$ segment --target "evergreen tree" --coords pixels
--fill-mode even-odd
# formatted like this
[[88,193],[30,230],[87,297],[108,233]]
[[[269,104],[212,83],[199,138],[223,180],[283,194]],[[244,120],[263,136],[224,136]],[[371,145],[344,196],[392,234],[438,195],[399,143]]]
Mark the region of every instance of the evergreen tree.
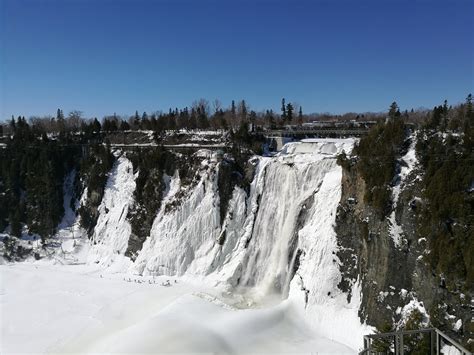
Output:
[[114,132],[118,130],[117,121],[113,119],[106,119],[108,118],[104,119],[102,129],[106,132]]
[[236,101],[232,100],[231,105],[231,113],[233,117],[234,119],[236,114],[236,109],[235,102]]
[[[176,130],[177,127],[176,116],[174,112],[173,111],[171,115],[169,115],[168,124],[168,129],[171,130]],[[207,118],[206,121],[207,123]]]
[[63,110],[62,110],[58,108],[57,111],[56,119],[59,121],[60,120],[64,120],[64,117]]
[[101,129],[101,125],[99,121],[98,122],[97,118],[94,118],[93,122],[92,123],[92,128],[93,132],[98,133],[100,133]]
[[448,115],[449,109],[447,100],[444,100],[443,106],[441,107],[440,112],[441,117],[440,120],[440,130],[445,131],[447,127],[448,123]]
[[286,109],[285,98],[282,98],[281,103],[282,120],[285,122],[287,117]]
[[193,130],[197,128],[197,116],[196,111],[193,107],[191,110],[191,114],[190,115],[188,128]]
[[248,112],[247,105],[245,101],[246,100],[241,100],[240,104],[239,105],[239,116],[241,124],[243,121],[244,123],[247,122],[247,116]]
[[197,108],[197,124],[199,129],[206,129],[209,127],[209,123],[206,112],[204,106],[203,108],[202,106]]
[[12,114],[12,116],[9,124],[11,132],[14,134],[15,134],[16,130],[16,123],[14,118]]
[[226,130],[228,130],[228,125],[226,120],[225,117],[224,111],[221,108],[218,113],[218,125],[221,129]]
[[136,130],[140,129],[140,117],[138,113],[138,111],[136,111],[134,116],[132,120],[133,126],[132,128]]
[[130,125],[124,120],[122,120],[120,124],[119,130],[120,129],[121,131],[125,131],[130,130]]
[[298,115],[298,124],[301,125],[302,125],[303,121],[303,115],[302,108],[300,105]]
[[292,104],[290,103],[288,103],[286,109],[287,120],[290,124],[292,122],[293,118],[293,111],[294,109]]
[[65,118],[62,110],[58,108],[56,118],[57,130],[60,134],[60,139],[64,138],[63,137],[63,133],[65,132],[66,128]]
[[474,127],[474,114],[472,100],[473,102],[472,95],[473,94],[469,94],[466,99],[466,114],[469,124]]
[[391,120],[395,119],[401,116],[399,109],[399,108],[396,102],[394,101],[390,106],[388,115]]
[[186,106],[184,109],[180,111],[178,120],[177,125],[177,127],[181,129],[185,129],[189,127],[189,114],[188,109]]

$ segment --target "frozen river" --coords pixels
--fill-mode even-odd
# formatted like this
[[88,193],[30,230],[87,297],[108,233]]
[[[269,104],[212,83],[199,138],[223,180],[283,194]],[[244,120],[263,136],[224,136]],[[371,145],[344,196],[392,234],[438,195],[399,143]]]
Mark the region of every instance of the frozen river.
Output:
[[39,262],[27,263],[0,265],[0,308],[1,330],[0,352],[4,354],[17,353],[115,353],[217,353],[221,354],[258,353],[356,353],[353,349],[315,334],[305,322],[303,317],[289,300],[247,309],[237,308],[231,305],[234,297],[236,301],[240,296],[224,295],[217,289],[204,286],[198,282],[170,279],[171,286],[161,286],[169,278],[133,277],[120,274],[103,274],[96,266],[74,265],[53,265]]

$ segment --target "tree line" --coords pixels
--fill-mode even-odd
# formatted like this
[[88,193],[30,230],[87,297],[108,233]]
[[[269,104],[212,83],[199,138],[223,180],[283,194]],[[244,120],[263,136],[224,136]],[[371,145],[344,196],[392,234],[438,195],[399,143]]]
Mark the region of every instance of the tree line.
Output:
[[[168,130],[237,130],[243,125],[250,125],[263,129],[272,129],[281,128],[287,125],[301,125],[306,122],[317,121],[383,120],[385,113],[355,113],[351,112],[341,115],[327,113],[317,114],[307,114],[303,112],[302,106],[282,98],[280,112],[269,109],[258,112],[252,110],[245,100],[236,101],[232,100],[228,107],[224,107],[219,100],[215,100],[211,103],[204,99],[197,100],[189,107],[170,109],[166,112],[157,111],[151,113],[135,111],[130,117],[116,114],[105,116],[101,119],[95,118],[86,118],[81,111],[74,110],[65,115],[61,108],[54,115],[42,117],[34,116],[27,119],[23,116],[12,117],[0,125],[0,136],[14,133],[18,119],[28,123],[32,131],[37,135],[44,133],[55,133],[78,132],[89,134],[102,131],[106,132],[136,130],[151,130],[157,132]],[[412,110],[402,113],[414,120],[419,120],[426,112]]]

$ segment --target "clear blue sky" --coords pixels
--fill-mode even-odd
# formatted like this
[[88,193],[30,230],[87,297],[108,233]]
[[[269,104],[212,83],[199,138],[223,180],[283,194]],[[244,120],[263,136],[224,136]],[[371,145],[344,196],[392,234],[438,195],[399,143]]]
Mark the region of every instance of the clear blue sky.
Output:
[[73,109],[81,110],[88,116],[101,117],[106,114],[166,110],[170,107],[183,107],[198,98],[219,99],[227,106],[231,100],[246,99],[252,109],[272,108],[278,110],[281,98],[301,104],[305,112],[382,111],[395,99],[402,108],[432,107],[446,99],[452,103],[461,102],[473,88],[474,77],[473,60],[473,0],[434,1],[424,0],[331,1],[215,0],[0,0],[0,118],[5,119],[13,115],[35,115],[54,114],[58,106],[66,112]]

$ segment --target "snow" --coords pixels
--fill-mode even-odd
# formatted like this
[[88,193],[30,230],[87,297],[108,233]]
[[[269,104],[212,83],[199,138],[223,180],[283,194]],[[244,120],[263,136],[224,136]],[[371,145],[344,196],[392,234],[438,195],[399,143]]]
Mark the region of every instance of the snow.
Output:
[[422,318],[420,326],[423,327],[427,327],[429,324],[430,317],[424,306],[422,302],[420,302],[414,297],[409,303],[402,307],[397,307],[396,313],[401,315],[401,318],[397,325],[397,329],[403,328],[413,312],[417,311],[421,314],[423,318]]
[[108,267],[115,263],[114,267],[122,268],[119,264],[128,265],[131,261],[124,255],[128,246],[128,242],[131,232],[131,227],[127,219],[128,209],[133,205],[133,193],[135,189],[135,177],[132,164],[125,156],[121,155],[115,162],[107,182],[102,202],[99,207],[99,217],[92,237],[93,243],[91,247],[88,262],[95,263]]
[[[315,201],[310,212],[309,223],[300,230],[298,247],[306,252],[296,276],[291,282],[290,299],[298,299],[301,308],[305,306],[309,321],[319,335],[321,334],[331,339],[336,339],[356,349],[360,346],[360,342],[364,335],[373,332],[371,328],[360,324],[358,313],[361,300],[361,292],[358,280],[353,283],[351,301],[347,303],[347,295],[340,291],[337,286],[341,279],[338,266],[340,262],[333,253],[337,250],[336,235],[333,226],[337,208],[341,193],[340,181],[342,172],[332,159],[332,165],[315,194]],[[309,291],[307,306],[304,301],[305,295],[302,291],[303,287]]]
[[310,139],[304,139],[300,141],[287,143],[282,149],[279,155],[294,154],[310,154],[316,157],[322,158],[325,156],[333,156],[340,154],[344,151],[349,154],[352,150],[354,145],[357,141],[357,139],[342,139],[320,138],[312,138]]
[[162,274],[181,275],[187,271],[199,275],[206,274],[206,270],[209,264],[209,254],[219,236],[219,211],[216,207],[218,203],[217,181],[214,177],[217,173],[210,166],[203,174],[200,181],[178,208],[166,214],[168,202],[172,200],[178,189],[179,182],[174,179],[170,182],[170,186],[174,186],[165,197],[160,210],[152,226],[149,237],[145,242],[141,251],[132,267],[135,272],[148,275],[158,275]]
[[444,355],[462,355],[462,352],[454,346],[453,345],[443,344],[441,348],[441,353]]
[[453,326],[453,330],[455,331],[459,331],[462,327],[462,319],[458,319],[454,324]]
[[392,196],[393,204],[392,211],[389,217],[390,227],[390,233],[395,246],[398,248],[402,246],[403,233],[403,229],[396,220],[396,211],[400,194],[405,183],[406,179],[415,168],[418,161],[416,157],[416,135],[412,134],[409,139],[411,140],[410,145],[405,155],[400,159],[401,165],[400,171],[396,185],[392,188]]
[[151,352],[156,353],[170,352],[175,353],[205,352],[235,354],[253,352],[269,353],[310,352],[320,348],[329,353],[356,353],[352,350],[339,343],[314,335],[292,303],[287,301],[275,306],[258,309],[239,310],[215,300],[215,291],[196,286],[179,280],[170,287],[160,287],[161,278],[136,278],[143,283],[127,282],[123,275],[111,274],[102,275],[102,268],[93,265],[55,266],[45,262],[0,265],[0,316],[2,323],[0,353],[110,353],[114,352],[137,353]]

